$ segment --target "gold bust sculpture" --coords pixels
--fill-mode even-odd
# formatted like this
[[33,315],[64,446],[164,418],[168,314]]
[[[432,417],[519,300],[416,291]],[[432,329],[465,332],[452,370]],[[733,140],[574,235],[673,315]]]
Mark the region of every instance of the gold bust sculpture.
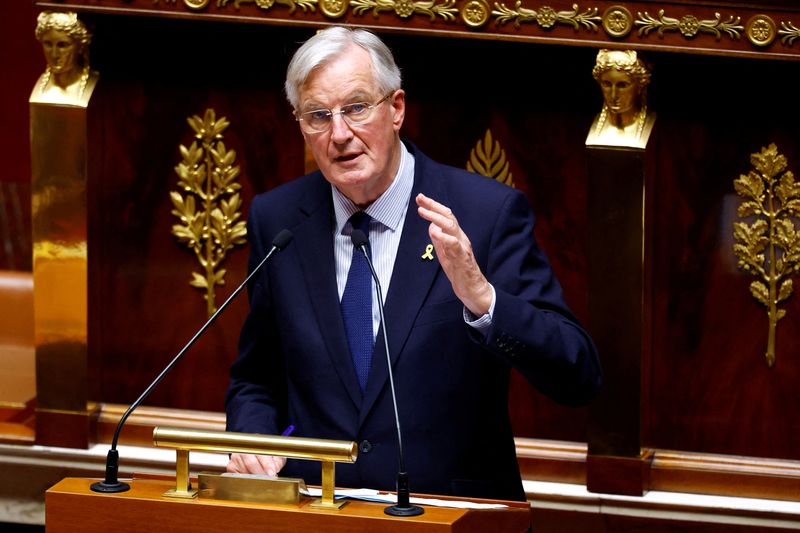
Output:
[[607,50],[603,49],[598,52],[595,66],[592,72],[602,91],[604,103],[601,112],[595,119],[586,141],[586,145],[600,145],[644,148],[646,144],[653,126],[656,115],[647,111],[646,90],[650,80],[650,72],[634,50]]
[[68,12],[52,12],[46,11],[39,14],[35,34],[36,38],[41,44],[47,64],[46,70],[40,77],[31,95],[30,101],[34,102],[86,106],[97,79],[97,73],[90,70],[89,57],[89,44],[92,36],[84,24],[78,18],[76,13]]

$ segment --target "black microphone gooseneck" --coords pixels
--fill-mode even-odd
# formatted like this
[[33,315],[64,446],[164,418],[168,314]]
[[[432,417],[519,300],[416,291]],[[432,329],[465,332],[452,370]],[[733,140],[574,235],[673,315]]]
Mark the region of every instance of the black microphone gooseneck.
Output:
[[107,455],[105,477],[104,481],[98,482],[91,485],[91,490],[95,492],[108,493],[117,493],[129,490],[129,484],[118,481],[119,457],[117,447],[118,439],[123,425],[129,416],[172,369],[185,353],[204,332],[207,328],[237,295],[249,281],[275,252],[281,250],[287,246],[292,239],[292,233],[283,228],[272,241],[272,247],[262,260],[236,289],[196,333],[184,347],[171,361],[145,390],[130,406],[122,416],[115,431],[110,449]]
[[352,244],[364,254],[375,284],[377,296],[380,321],[383,326],[383,334],[384,344],[387,361],[387,366],[394,411],[397,432],[399,459],[399,468],[397,480],[397,504],[384,509],[385,513],[392,516],[400,516],[404,517],[421,515],[425,512],[422,507],[410,504],[410,493],[408,475],[405,469],[400,424],[391,363],[386,324],[383,309],[383,298],[379,279],[367,251],[368,239],[362,230],[355,229],[351,234]]

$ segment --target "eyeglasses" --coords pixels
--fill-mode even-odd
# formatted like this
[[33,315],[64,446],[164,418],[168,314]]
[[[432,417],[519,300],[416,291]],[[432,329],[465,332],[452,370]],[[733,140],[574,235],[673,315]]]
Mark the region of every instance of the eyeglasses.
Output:
[[295,119],[300,122],[301,128],[307,133],[319,133],[327,131],[331,126],[334,116],[339,115],[351,126],[361,125],[369,121],[375,108],[392,96],[395,92],[391,92],[372,105],[365,102],[359,102],[343,105],[338,112],[334,112],[329,109],[319,109],[305,112]]

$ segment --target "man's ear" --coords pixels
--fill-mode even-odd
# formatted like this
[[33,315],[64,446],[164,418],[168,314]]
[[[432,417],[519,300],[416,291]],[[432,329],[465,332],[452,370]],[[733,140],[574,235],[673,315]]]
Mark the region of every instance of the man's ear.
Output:
[[394,92],[394,94],[390,100],[393,116],[392,120],[395,131],[399,131],[403,123],[405,114],[405,94],[404,90],[400,89]]

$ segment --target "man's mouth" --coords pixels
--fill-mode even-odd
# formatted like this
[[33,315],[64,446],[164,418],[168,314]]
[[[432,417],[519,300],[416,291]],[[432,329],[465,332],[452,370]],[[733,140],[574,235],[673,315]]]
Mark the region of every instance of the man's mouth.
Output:
[[353,160],[357,158],[360,154],[361,153],[356,153],[352,154],[347,154],[340,156],[336,158],[337,162],[348,162]]

